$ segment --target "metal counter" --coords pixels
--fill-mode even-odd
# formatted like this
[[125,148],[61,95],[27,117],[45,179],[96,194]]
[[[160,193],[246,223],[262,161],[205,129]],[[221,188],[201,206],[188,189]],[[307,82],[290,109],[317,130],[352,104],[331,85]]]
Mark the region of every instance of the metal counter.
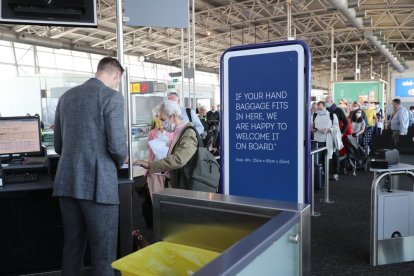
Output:
[[161,240],[210,250],[222,253],[220,256],[194,274],[199,276],[208,275],[251,275],[260,269],[260,275],[306,275],[310,275],[310,205],[295,204],[275,201],[175,189],[167,189],[154,195],[153,201],[155,241]]

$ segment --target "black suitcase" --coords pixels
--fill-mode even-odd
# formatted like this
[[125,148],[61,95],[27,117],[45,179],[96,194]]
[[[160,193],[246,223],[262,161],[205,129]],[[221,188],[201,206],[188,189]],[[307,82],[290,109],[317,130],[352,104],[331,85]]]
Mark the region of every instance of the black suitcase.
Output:
[[319,164],[314,164],[314,187],[315,191],[321,190],[321,189],[325,188],[325,174],[323,166]]

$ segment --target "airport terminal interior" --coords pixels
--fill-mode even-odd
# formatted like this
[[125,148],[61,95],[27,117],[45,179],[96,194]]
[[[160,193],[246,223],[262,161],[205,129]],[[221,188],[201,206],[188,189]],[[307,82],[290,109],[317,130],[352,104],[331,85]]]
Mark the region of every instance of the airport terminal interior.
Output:
[[[70,135],[61,130],[68,125],[85,126],[74,113],[63,116],[63,97],[94,78],[109,91],[122,94],[124,101],[121,127],[105,117],[108,103],[98,117],[81,119],[98,125],[81,130],[92,136],[96,126],[108,147],[104,150],[112,165],[102,165],[108,178],[115,179],[119,209],[118,228],[104,231],[117,233],[116,258],[106,265],[118,275],[414,275],[414,0],[102,0],[0,0],[0,275],[26,275],[53,276],[62,274],[64,235],[62,200],[52,195],[57,178],[61,182],[63,156],[66,163],[72,156],[65,147]],[[113,275],[97,273],[94,246],[88,230],[88,242],[78,275]],[[114,136],[107,128],[118,129],[127,158],[122,166],[115,167]],[[105,71],[109,67],[98,67],[106,57],[116,58],[125,71]],[[112,86],[98,76],[101,69],[119,82]],[[80,114],[87,103],[74,100],[68,106]],[[76,171],[72,175],[91,173],[75,158]],[[195,134],[190,142],[185,135],[190,122]],[[77,153],[86,143],[80,141],[69,149]],[[170,169],[155,169],[160,163]],[[91,202],[98,204],[96,193]]]

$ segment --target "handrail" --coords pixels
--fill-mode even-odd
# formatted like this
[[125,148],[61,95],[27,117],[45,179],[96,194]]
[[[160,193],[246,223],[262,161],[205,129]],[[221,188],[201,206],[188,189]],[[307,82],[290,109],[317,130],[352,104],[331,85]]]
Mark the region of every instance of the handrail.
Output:
[[[325,146],[311,151],[311,159],[312,165],[311,169],[312,173],[311,175],[312,179],[311,178],[312,188],[311,187],[312,191],[311,190],[312,195],[311,210],[311,215],[314,216],[320,216],[320,213],[314,211],[315,200],[314,191],[314,176],[315,178],[314,170],[314,166],[315,162],[314,157],[315,154],[321,152],[327,152],[327,147]],[[333,203],[333,201],[330,201],[329,196],[329,160],[327,155],[326,153],[324,154],[325,160],[325,183],[324,198],[321,202],[328,203]]]
[[378,266],[378,187],[381,180],[387,176],[390,177],[393,175],[410,175],[414,180],[414,173],[409,170],[405,170],[401,169],[403,170],[395,171],[384,172],[379,175],[375,175],[372,185],[371,190],[371,228],[370,251],[370,262],[371,266]]
[[324,147],[316,149],[312,151],[311,150],[311,155],[313,155],[322,151],[328,150],[327,149],[327,147]]

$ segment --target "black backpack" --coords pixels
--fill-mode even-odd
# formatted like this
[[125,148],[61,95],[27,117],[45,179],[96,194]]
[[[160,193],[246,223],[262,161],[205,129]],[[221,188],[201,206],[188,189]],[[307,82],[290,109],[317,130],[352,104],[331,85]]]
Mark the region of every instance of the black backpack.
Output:
[[217,161],[213,155],[203,146],[203,142],[201,138],[196,129],[192,126],[187,126],[182,133],[183,133],[189,129],[192,129],[196,134],[198,142],[198,146],[197,150],[194,155],[182,169],[182,173],[183,173],[186,179],[186,189],[191,190],[209,192],[217,193],[220,179],[220,167]]
[[356,160],[364,160],[367,158],[367,154],[358,142],[356,138],[351,135],[347,135],[345,138],[345,147],[347,151],[348,156],[353,159]]

